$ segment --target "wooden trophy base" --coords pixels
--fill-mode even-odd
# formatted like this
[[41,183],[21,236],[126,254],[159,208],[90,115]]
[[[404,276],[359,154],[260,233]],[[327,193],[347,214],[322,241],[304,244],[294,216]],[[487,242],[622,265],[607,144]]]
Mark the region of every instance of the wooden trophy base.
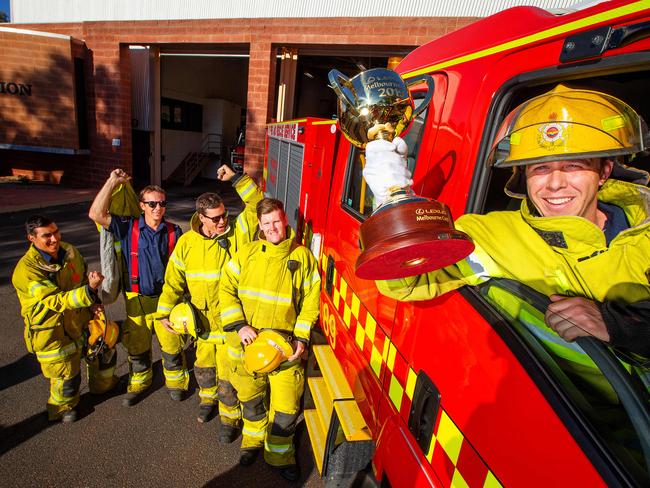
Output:
[[356,262],[355,273],[361,279],[386,280],[413,276],[443,268],[464,259],[474,250],[474,245],[468,235],[455,229],[447,206],[434,200],[416,198],[411,201],[400,202],[380,208],[360,226],[360,238],[363,250]]

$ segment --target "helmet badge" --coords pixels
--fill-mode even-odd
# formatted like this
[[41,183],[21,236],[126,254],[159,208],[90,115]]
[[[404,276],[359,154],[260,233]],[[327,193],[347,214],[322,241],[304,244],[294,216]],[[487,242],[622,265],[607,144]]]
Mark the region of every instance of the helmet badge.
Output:
[[539,127],[538,141],[538,145],[548,150],[552,150],[565,144],[566,128],[561,123],[555,122],[549,122],[551,123],[544,124]]

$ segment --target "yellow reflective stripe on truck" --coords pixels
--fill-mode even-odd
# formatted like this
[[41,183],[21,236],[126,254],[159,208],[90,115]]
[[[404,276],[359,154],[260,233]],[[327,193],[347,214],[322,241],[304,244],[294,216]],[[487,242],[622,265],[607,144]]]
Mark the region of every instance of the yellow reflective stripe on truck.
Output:
[[558,36],[593,25],[612,20],[650,8],[650,0],[642,0],[627,5],[548,29],[501,44],[435,64],[417,70],[406,72],[401,74],[402,78],[406,79],[416,76],[447,68],[456,65],[520,47],[543,40]]
[[[418,374],[406,361],[397,348],[387,336],[342,276],[334,269],[332,293],[331,297],[333,305],[349,333],[367,361],[377,379],[383,386],[395,408],[407,424]],[[494,488],[502,486],[478,453],[441,405],[436,421],[431,442],[424,454],[443,484],[448,487],[479,486],[486,488]],[[327,258],[324,252],[320,260],[323,276],[327,276]]]

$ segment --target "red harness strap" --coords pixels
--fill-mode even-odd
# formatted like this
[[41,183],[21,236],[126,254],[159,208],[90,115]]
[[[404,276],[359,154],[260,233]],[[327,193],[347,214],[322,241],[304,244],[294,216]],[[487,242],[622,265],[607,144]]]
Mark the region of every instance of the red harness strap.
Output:
[[[133,222],[131,234],[131,249],[130,253],[131,257],[130,275],[131,291],[135,293],[139,293],[139,272],[138,249],[140,231],[139,230],[139,222],[137,220]],[[174,248],[176,239],[173,224],[169,222],[165,222],[167,230],[168,242],[168,257],[170,256]]]

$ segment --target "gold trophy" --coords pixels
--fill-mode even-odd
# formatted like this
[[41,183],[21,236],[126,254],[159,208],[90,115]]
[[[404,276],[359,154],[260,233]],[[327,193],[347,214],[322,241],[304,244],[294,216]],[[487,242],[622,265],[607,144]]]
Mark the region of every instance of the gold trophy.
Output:
[[[361,253],[356,262],[355,273],[359,278],[376,280],[393,279],[416,275],[448,266],[468,256],[475,248],[469,236],[455,229],[449,209],[445,204],[415,195],[409,186],[410,174],[405,163],[374,172],[372,182],[364,166],[364,179],[377,198],[381,192],[378,188],[388,188],[386,198],[360,227]],[[350,79],[337,70],[330,70],[329,75],[330,85],[338,96],[338,120],[342,132],[351,143],[363,150],[369,142],[378,139],[391,140],[408,130],[413,119],[428,106],[434,91],[434,82],[430,75],[421,75],[408,80],[408,84],[393,70],[382,68],[375,68],[362,72]],[[428,88],[425,98],[417,109],[407,87],[425,83]],[[381,184],[376,181],[378,173],[384,173]]]

